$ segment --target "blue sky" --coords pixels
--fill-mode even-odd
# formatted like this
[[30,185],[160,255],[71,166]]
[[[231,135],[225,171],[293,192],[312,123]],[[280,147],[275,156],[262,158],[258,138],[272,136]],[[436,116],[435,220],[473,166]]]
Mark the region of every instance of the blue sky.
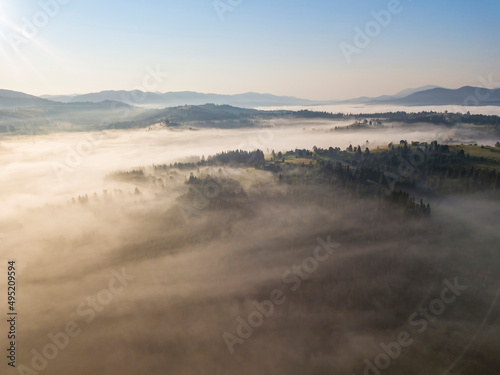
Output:
[[[405,88],[433,84],[454,88],[466,85],[481,85],[477,78],[492,75],[494,82],[500,82],[500,2],[495,0],[401,0],[396,7],[397,0],[371,1],[239,0],[153,0],[141,2],[134,0],[24,0],[0,0],[0,87],[35,94],[62,94],[92,92],[107,89],[131,89],[144,87],[144,81],[157,91],[191,91],[233,93],[252,91],[319,99],[336,99],[394,93]],[[375,19],[372,12],[389,12],[390,4],[399,10],[386,25],[374,26]],[[356,27],[365,32],[368,25],[372,27],[368,46],[355,43]],[[146,79],[152,69],[161,71],[160,79],[153,81]],[[341,45],[355,48],[347,60]],[[225,9],[217,11],[214,2]]]

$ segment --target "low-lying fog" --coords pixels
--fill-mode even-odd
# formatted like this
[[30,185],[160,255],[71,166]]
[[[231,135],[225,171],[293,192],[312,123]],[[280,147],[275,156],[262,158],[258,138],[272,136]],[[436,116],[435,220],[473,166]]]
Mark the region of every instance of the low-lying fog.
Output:
[[473,143],[493,145],[495,140],[466,126],[451,128],[440,126],[412,124],[402,127],[388,122],[383,129],[356,131],[334,131],[335,126],[347,126],[353,121],[288,121],[278,120],[269,123],[266,128],[178,130],[159,129],[150,131],[144,129],[127,131],[114,130],[96,133],[65,133],[36,136],[7,137],[0,141],[0,165],[2,169],[0,180],[0,198],[4,202],[1,217],[22,207],[50,203],[64,202],[73,196],[107,188],[102,179],[107,174],[115,170],[181,161],[193,156],[211,155],[221,151],[239,149],[250,150],[258,148],[268,154],[273,148],[276,152],[302,148],[311,149],[315,146],[325,148],[332,146],[345,148],[350,144],[370,147],[385,146],[390,142],[399,143],[400,139],[427,141],[437,140],[441,143]]
[[[245,193],[231,198],[229,208],[216,209],[202,201],[190,201],[191,212],[177,205],[175,199],[188,191],[184,182],[191,171],[146,168],[146,174],[153,173],[155,183],[105,178],[110,172],[178,161],[187,161],[231,149],[285,150],[298,148],[364,146],[372,148],[401,140],[484,142],[468,128],[454,129],[427,125],[358,132],[330,131],[334,127],[350,123],[315,122],[288,124],[277,121],[270,128],[229,130],[161,130],[108,131],[101,133],[68,133],[29,137],[3,138],[0,149],[1,249],[2,291],[4,286],[7,259],[16,259],[18,270],[18,356],[19,374],[83,375],[94,374],[197,374],[299,374],[440,374],[450,368],[450,374],[493,374],[499,367],[498,291],[499,203],[475,195],[438,201],[429,220],[406,219],[397,212],[383,209],[375,199],[352,200],[342,191],[331,191],[328,187],[279,185],[271,173],[252,169],[192,170],[193,174],[223,174],[240,182]],[[238,328],[257,308],[254,302],[268,301],[277,289],[283,292],[272,312],[253,328]],[[302,277],[292,275],[298,264],[311,270]],[[87,194],[87,203],[67,203],[70,199]],[[311,263],[311,257],[320,256],[322,260]],[[2,300],[2,317],[7,302]],[[399,349],[390,343],[400,341]],[[0,365],[7,369],[4,357]]]
[[284,106],[262,107],[257,107],[257,109],[268,110],[291,110],[295,111],[307,109],[313,111],[324,111],[334,113],[368,114],[373,113],[382,113],[403,111],[406,112],[420,112],[425,111],[443,112],[447,111],[451,113],[465,113],[491,115],[500,115],[500,106],[464,106],[460,105],[422,106],[417,106],[383,105],[349,104],[338,104],[336,105],[304,106]]

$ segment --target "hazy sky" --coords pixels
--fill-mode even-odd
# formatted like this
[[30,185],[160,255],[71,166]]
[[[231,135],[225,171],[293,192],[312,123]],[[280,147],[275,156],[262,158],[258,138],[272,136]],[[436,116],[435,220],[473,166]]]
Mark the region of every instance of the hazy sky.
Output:
[[[91,92],[109,89],[149,89],[153,91],[193,91],[223,93],[238,93],[252,91],[319,99],[339,99],[367,95],[391,94],[406,88],[432,84],[455,88],[465,85],[480,85],[478,77],[492,75],[495,82],[500,82],[500,0],[402,0],[364,1],[342,0],[219,0],[151,0],[142,2],[134,0],[23,0],[0,0],[0,87],[35,94],[65,94]],[[370,33],[368,46],[355,42],[356,26]],[[390,21],[377,21],[372,14],[389,8],[393,10]],[[350,63],[341,49],[342,42],[344,48],[351,48]],[[160,70],[155,81],[150,69]]]

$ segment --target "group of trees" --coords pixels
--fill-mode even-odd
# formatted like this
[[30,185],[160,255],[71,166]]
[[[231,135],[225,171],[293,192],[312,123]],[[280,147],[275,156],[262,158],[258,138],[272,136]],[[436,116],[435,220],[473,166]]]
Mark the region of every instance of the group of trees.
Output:
[[336,126],[335,125],[334,130],[338,131],[343,130],[358,129],[362,129],[371,128],[377,126],[382,126],[382,121],[379,119],[364,119],[363,121],[357,120],[352,124],[347,126]]
[[[387,149],[370,151],[368,147],[355,146],[349,145],[344,151],[337,147],[305,149],[298,149],[276,153],[273,149],[270,160],[266,160],[261,150],[250,151],[238,150],[222,152],[196,162],[154,165],[153,171],[161,171],[163,177],[165,169],[175,174],[175,169],[190,170],[216,166],[246,167],[251,166],[272,172],[276,177],[278,182],[293,185],[312,185],[317,184],[328,185],[336,192],[341,191],[354,198],[377,197],[400,206],[409,213],[426,216],[430,215],[430,206],[417,198],[430,192],[441,194],[450,193],[469,193],[486,190],[496,192],[500,187],[500,173],[493,169],[483,167],[481,157],[472,157],[464,152],[463,148],[452,148],[448,145],[442,145],[435,141],[429,143],[411,142],[402,139],[398,144],[389,144]],[[219,204],[222,198],[243,198],[246,194],[237,181],[216,176],[204,175],[196,176],[192,172],[186,183],[190,189],[184,198],[195,199],[197,194],[207,196],[214,195],[214,202]],[[164,187],[163,178],[152,175],[146,176],[143,168],[124,172],[120,172],[110,175],[123,181],[137,183],[141,186],[158,183]],[[83,204],[89,203],[89,197],[85,195],[71,201]],[[131,195],[139,195],[140,191],[137,187]],[[106,190],[102,198],[108,197]],[[120,190],[114,194],[124,194]]]
[[416,202],[414,197],[410,196],[408,192],[400,191],[402,190],[396,191],[393,190],[388,198],[390,201],[403,206],[407,211],[413,213],[417,215],[423,215],[430,216],[431,212],[430,204],[425,205],[422,198],[419,203]]
[[[452,125],[459,123],[465,123],[477,125],[491,125],[495,126],[500,125],[500,116],[493,115],[471,114],[468,112],[465,114],[459,113],[455,113],[428,111],[424,111],[416,113],[409,113],[402,111],[397,112],[377,113],[368,115],[371,117],[380,118],[395,122],[416,123],[426,123]],[[355,118],[361,119],[367,116],[366,114],[362,115],[354,115]]]
[[264,165],[265,161],[264,153],[260,150],[250,151],[238,150],[230,151],[219,153],[213,156],[208,157],[206,160],[201,162],[200,165],[216,165],[220,164],[241,165],[253,166],[260,167]]
[[[334,161],[321,158],[317,158],[314,163],[296,165],[283,163],[280,164],[281,170],[277,171],[279,182],[294,185],[307,184],[305,185],[324,184],[330,185],[333,191],[337,192],[341,192],[352,198],[357,199],[365,197],[377,198],[400,206],[408,213],[420,216],[426,216],[430,215],[430,205],[424,205],[422,199],[420,205],[416,203],[416,198],[405,191],[394,192],[387,188],[385,176],[383,170],[367,166],[363,166],[354,167],[350,164],[344,161]],[[318,153],[329,153],[329,150],[324,150],[318,149]]]
[[15,132],[17,128],[11,125],[0,125],[0,132],[4,133],[7,132]]
[[[102,202],[108,202],[113,200],[113,197],[121,197],[125,195],[125,192],[121,189],[114,189],[113,191],[109,191],[105,188],[100,195],[95,192],[90,198],[87,193],[83,195],[79,195],[76,199],[72,198],[68,201],[68,205],[76,205],[77,203],[82,205],[86,205],[93,201],[97,203]],[[142,194],[138,187],[135,187],[134,191],[129,191],[127,195],[132,196],[134,195],[137,196]]]
[[408,113],[404,111],[367,114],[335,113],[320,111],[301,110],[297,111],[283,110],[259,110],[235,107],[224,105],[204,104],[206,105],[190,105],[167,108],[157,113],[146,112],[124,121],[111,123],[107,127],[114,129],[147,128],[152,125],[159,123],[167,127],[178,127],[183,126],[229,128],[249,127],[259,125],[264,121],[276,119],[312,119],[339,120],[354,119],[355,123],[347,127],[337,126],[334,130],[339,130],[351,128],[362,128],[378,126],[382,125],[382,121],[406,123],[427,123],[450,126],[462,123],[493,126],[499,133],[500,116],[464,113],[456,113],[425,111],[414,113]]

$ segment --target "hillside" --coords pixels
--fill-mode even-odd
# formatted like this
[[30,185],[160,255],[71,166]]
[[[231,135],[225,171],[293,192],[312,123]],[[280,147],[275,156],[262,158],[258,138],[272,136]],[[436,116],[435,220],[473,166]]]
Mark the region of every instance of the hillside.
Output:
[[20,92],[9,90],[0,89],[0,109],[10,109],[32,107],[45,107],[58,104],[55,102]]
[[435,88],[428,90],[421,91],[399,98],[395,98],[384,100],[373,100],[369,104],[392,104],[412,106],[447,105],[475,106],[500,105],[500,89],[489,90],[484,88],[467,86],[457,89]]
[[186,105],[200,105],[208,103],[221,104],[245,107],[274,106],[299,105],[312,105],[325,104],[329,103],[315,101],[287,96],[279,96],[268,94],[263,94],[250,92],[241,94],[229,95],[225,95],[209,93],[201,93],[189,91],[159,93],[161,92],[146,92],[139,90],[133,90],[129,91],[121,90],[107,90],[99,92],[80,95],[44,96],[45,98],[62,102],[99,102],[105,100],[119,101],[133,105],[145,106],[168,107]]

